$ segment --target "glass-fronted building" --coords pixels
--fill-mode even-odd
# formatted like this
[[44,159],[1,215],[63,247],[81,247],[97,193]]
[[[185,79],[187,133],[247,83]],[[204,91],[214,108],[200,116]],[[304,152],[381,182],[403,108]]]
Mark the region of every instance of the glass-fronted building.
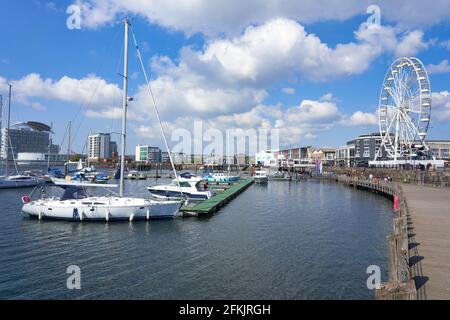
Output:
[[19,153],[34,153],[49,154],[47,153],[55,154],[59,154],[59,146],[52,144],[51,137],[51,127],[45,124],[37,122],[30,121],[28,122],[23,122],[15,124],[9,129],[9,134],[7,128],[3,128],[1,132],[1,148],[0,155],[1,159],[6,159],[7,151],[9,160],[17,159]]
[[135,155],[136,161],[140,162],[155,163],[161,163],[162,161],[162,153],[160,149],[161,148],[144,145],[138,145],[136,146]]
[[88,140],[88,155],[89,159],[93,160],[106,159],[110,159],[112,156],[112,152],[111,148],[112,146],[111,141],[111,137],[109,133],[98,133],[89,135]]

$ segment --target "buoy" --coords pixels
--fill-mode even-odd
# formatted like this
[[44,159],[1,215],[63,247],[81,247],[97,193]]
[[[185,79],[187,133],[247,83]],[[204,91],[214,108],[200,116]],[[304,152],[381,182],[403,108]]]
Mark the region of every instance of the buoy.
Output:
[[395,195],[394,198],[394,211],[397,212],[399,211],[399,200],[398,195]]

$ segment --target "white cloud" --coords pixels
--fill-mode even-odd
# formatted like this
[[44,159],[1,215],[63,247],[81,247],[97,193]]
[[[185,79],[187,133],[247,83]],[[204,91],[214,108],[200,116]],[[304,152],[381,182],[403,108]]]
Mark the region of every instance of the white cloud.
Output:
[[291,19],[278,18],[268,21],[263,25],[247,27],[241,36],[230,38],[223,38],[209,41],[201,51],[195,51],[191,48],[182,48],[180,56],[180,61],[177,65],[167,57],[154,58],[152,66],[159,74],[208,87],[215,85],[222,87],[265,87],[282,79],[291,79],[299,76],[316,81],[324,81],[335,78],[363,73],[369,68],[374,60],[385,52],[393,54],[412,55],[427,47],[427,43],[423,41],[423,32],[415,31],[404,34],[399,34],[391,27],[367,27],[363,23],[355,34],[356,42],[337,44],[335,48],[330,47],[313,34],[307,33],[302,25]]
[[349,118],[342,121],[343,126],[373,126],[378,125],[378,115],[375,111],[375,113],[368,113],[360,111],[356,111],[358,112],[353,113]]
[[281,90],[283,93],[291,95],[295,93],[295,88],[287,87],[283,88]]
[[136,133],[138,137],[142,138],[151,139],[156,139],[154,138],[160,139],[155,133],[156,130],[154,128],[146,126],[147,125],[140,125],[138,126],[133,128],[134,132]]
[[121,102],[121,91],[117,85],[108,83],[103,79],[94,75],[90,75],[81,79],[77,79],[66,76],[64,76],[58,80],[44,79],[37,73],[31,73],[20,79],[11,81],[13,88],[15,97],[19,98],[19,101],[27,103],[29,99],[36,98],[51,100],[57,100],[85,105],[89,105],[92,107],[110,106]]
[[439,120],[442,121],[446,121],[450,120],[450,92],[446,91],[442,91],[440,92],[433,92],[432,96],[433,106],[432,117],[436,116],[435,117]]
[[47,110],[47,107],[42,104],[38,102],[33,102],[29,105],[34,109],[39,111],[43,111]]
[[443,41],[439,42],[439,46],[440,46],[448,50],[450,50],[450,40],[445,40],[447,41]]
[[427,48],[429,44],[423,41],[423,32],[418,30],[414,30],[416,31],[409,32],[405,35],[402,38],[397,45],[394,52],[397,57],[409,56],[413,56],[422,50]]
[[82,6],[84,27],[94,27],[94,28],[113,21],[128,14],[135,14],[143,17],[149,21],[171,29],[177,30],[190,34],[200,32],[207,35],[230,34],[239,34],[243,28],[251,24],[260,24],[277,17],[288,17],[299,21],[304,24],[327,20],[344,20],[360,15],[362,20],[367,19],[366,9],[370,5],[375,4],[380,6],[382,21],[397,23],[401,27],[405,29],[434,25],[442,21],[450,16],[450,3],[446,0],[432,0],[428,1],[418,0],[403,1],[399,0],[351,0],[347,1],[335,0],[267,0],[263,2],[259,0],[229,0],[225,1],[217,0],[154,0],[150,1],[134,0],[77,0],[73,2]]
[[435,65],[431,64],[426,67],[427,70],[429,74],[449,73],[450,73],[450,66],[448,62],[448,60],[444,60],[439,63],[440,64]]
[[[266,97],[267,93],[263,90],[247,88],[236,89],[216,87],[208,87],[195,82],[187,81],[184,79],[175,79],[166,76],[162,76],[150,82],[156,99],[158,108],[164,119],[172,119],[177,117],[190,115],[205,118],[223,114],[228,114],[248,110],[260,102]],[[151,117],[155,114],[148,90],[146,86],[140,86],[135,96],[136,108]]]
[[[284,107],[281,105],[258,105],[245,112],[236,112],[231,114],[215,116],[203,120],[203,130],[212,129],[218,129],[225,135],[226,130],[267,129],[278,129],[280,133],[281,144],[285,146],[290,145],[299,145],[303,139],[312,139],[317,136],[320,132],[331,129],[334,125],[338,124],[344,117],[339,111],[335,103],[327,101],[303,100],[298,106]],[[164,125],[167,136],[170,137],[173,130],[182,128],[192,132],[194,121],[203,119],[198,116],[181,116],[169,122],[165,122]],[[134,130],[141,137],[159,139],[159,126],[154,122],[149,125],[143,125]]]

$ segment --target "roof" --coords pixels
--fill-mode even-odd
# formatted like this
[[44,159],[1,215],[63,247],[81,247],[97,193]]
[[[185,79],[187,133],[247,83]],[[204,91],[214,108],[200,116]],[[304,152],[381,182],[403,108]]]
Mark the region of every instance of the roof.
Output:
[[46,124],[39,122],[31,121],[27,121],[29,122],[20,122],[13,125],[13,128],[19,129],[22,128],[27,128],[32,130],[44,132],[48,132],[53,133],[51,129],[51,127]]

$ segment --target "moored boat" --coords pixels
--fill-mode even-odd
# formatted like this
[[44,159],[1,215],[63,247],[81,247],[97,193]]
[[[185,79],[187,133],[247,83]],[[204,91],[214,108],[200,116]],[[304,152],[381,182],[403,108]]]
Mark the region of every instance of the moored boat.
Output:
[[155,186],[151,186],[147,188],[153,197],[160,199],[181,199],[185,198],[193,200],[203,200],[211,198],[214,194],[214,191],[208,189],[208,182],[201,178],[193,175],[182,174],[178,178],[173,180],[170,184],[166,185]]
[[57,219],[78,221],[91,220],[102,220],[106,221],[115,220],[144,220],[174,217],[181,205],[181,201],[157,201],[149,199],[127,197],[111,196],[89,196],[87,192],[87,188],[102,187],[110,186],[117,187],[112,185],[98,185],[86,183],[72,182],[58,183],[53,186],[64,188],[64,194],[60,197],[44,197],[30,202],[28,197],[23,197],[24,204],[22,210],[25,213],[40,219]]
[[235,176],[220,172],[215,172],[217,173],[211,173],[205,176],[204,177],[205,180],[209,182],[216,183],[230,183],[237,182],[241,179],[240,178],[239,176]]
[[0,189],[19,188],[34,187],[44,183],[44,179],[41,178],[36,176],[26,175],[15,175],[13,176],[8,176],[0,177]]
[[64,189],[64,193],[62,197],[49,197],[44,194],[40,199],[31,201],[30,196],[21,197],[24,203],[22,211],[28,214],[39,218],[79,220],[126,220],[145,219],[169,217],[174,217],[181,206],[181,201],[157,201],[149,199],[130,197],[124,197],[124,177],[126,133],[126,118],[128,102],[127,90],[128,86],[128,47],[129,21],[125,19],[124,24],[125,28],[124,57],[123,89],[122,142],[120,157],[120,165],[121,171],[119,183],[119,195],[114,195],[110,194],[105,196],[88,195],[87,188],[93,188],[100,187],[104,188],[117,187],[116,185],[108,185],[88,183],[81,181],[72,181],[56,182],[55,185]]
[[268,183],[268,177],[266,171],[262,170],[256,170],[254,176],[253,176],[255,183],[264,184]]

